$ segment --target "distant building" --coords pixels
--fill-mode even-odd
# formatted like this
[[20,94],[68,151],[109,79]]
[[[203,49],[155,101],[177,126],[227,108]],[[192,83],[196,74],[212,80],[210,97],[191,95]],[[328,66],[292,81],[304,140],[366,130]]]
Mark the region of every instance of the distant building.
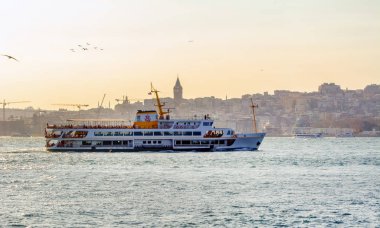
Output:
[[344,91],[339,87],[341,86],[334,84],[336,83],[325,83],[321,85],[320,85],[318,89],[319,93],[323,95],[334,95],[342,93]]
[[174,96],[174,100],[175,104],[180,104],[183,99],[183,89],[180,82],[178,76],[175,84],[175,85],[173,89]]
[[364,94],[367,96],[373,96],[377,94],[380,94],[380,85],[372,84],[371,85],[367,85],[364,89]]
[[24,122],[24,120],[12,120],[8,121],[0,121],[0,136],[28,136],[28,130],[26,125]]

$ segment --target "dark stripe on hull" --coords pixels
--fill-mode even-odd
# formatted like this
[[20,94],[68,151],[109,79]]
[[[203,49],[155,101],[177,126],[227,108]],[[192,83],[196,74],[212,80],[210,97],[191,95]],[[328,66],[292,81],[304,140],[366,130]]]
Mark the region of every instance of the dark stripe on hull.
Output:
[[161,148],[157,149],[153,148],[145,148],[123,149],[96,149],[94,150],[90,148],[88,149],[77,149],[73,150],[67,149],[52,149],[50,148],[46,151],[53,152],[68,152],[72,153],[85,152],[127,152],[125,153],[132,152],[159,152],[163,153],[168,152],[219,152],[240,151],[255,151],[258,149],[256,148],[237,148],[225,149],[227,148],[219,149],[202,148],[194,149],[179,149],[167,148],[165,149]]

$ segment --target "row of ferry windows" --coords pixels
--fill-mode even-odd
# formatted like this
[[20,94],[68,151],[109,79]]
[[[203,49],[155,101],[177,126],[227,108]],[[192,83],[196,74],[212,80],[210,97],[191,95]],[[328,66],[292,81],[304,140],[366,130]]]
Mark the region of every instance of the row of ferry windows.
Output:
[[153,140],[149,140],[147,141],[143,141],[143,144],[162,144],[162,141],[158,140],[155,140],[151,141]]
[[[122,141],[118,140],[120,141],[99,141],[95,142],[94,146],[95,145],[96,146],[115,145],[132,145],[132,140]],[[89,146],[93,145],[92,141],[82,141],[82,146]]]
[[154,131],[147,131],[141,132],[137,131],[135,132],[94,132],[94,135],[97,136],[201,136],[201,132],[199,131],[193,131],[195,132],[189,131],[176,131],[172,132],[164,131],[166,132]]
[[225,144],[225,140],[215,140],[211,141],[203,140],[176,140],[175,143],[175,145],[198,145],[200,144],[204,145],[211,144],[215,144],[224,145]]

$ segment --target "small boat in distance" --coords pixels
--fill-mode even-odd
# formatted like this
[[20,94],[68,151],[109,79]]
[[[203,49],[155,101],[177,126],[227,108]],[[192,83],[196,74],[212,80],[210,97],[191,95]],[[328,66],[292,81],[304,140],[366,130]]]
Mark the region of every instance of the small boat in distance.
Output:
[[265,133],[257,133],[254,108],[258,106],[252,105],[254,120],[255,133],[237,134],[232,128],[217,128],[213,126],[214,122],[208,114],[200,118],[180,119],[172,119],[168,112],[163,111],[164,104],[161,103],[158,95],[158,91],[151,86],[151,93],[155,94],[157,110],[138,110],[133,124],[128,125],[126,120],[104,119],[75,119],[67,120],[66,124],[60,125],[48,124],[45,130],[46,150],[53,152],[127,152],[150,151],[173,151],[177,152],[186,151],[254,151],[258,149],[265,137]]
[[319,138],[323,137],[323,134],[321,133],[296,133],[295,132],[294,137],[301,138]]
[[312,131],[316,129],[314,129],[310,127],[297,127],[293,129],[293,136],[297,138],[321,138],[323,137],[323,133],[321,132]]

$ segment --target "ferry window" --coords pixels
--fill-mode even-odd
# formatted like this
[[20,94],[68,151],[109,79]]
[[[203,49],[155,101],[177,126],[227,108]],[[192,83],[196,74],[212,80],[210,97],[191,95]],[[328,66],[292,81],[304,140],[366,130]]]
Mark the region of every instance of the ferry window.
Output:
[[190,140],[184,140],[183,139],[182,144],[187,145],[191,144],[190,143]]
[[151,144],[151,141],[147,141],[148,144]]
[[210,141],[211,144],[217,144],[217,141]]
[[141,121],[141,117],[140,116],[136,116],[136,122],[140,122]]
[[209,144],[208,141],[204,140],[203,141],[202,139],[201,144]]
[[219,140],[219,144],[224,144],[224,140]]
[[193,136],[200,136],[201,134],[201,132],[193,132]]
[[94,135],[97,136],[103,136],[103,133],[101,132],[94,132]]
[[157,141],[158,144],[161,144],[163,142],[161,141]]
[[228,130],[227,133],[227,135],[230,135],[230,130]]
[[112,136],[114,134],[112,132],[108,132],[107,131],[106,136]]
[[153,144],[156,144],[157,142],[158,141],[153,141]]
[[143,133],[141,132],[136,132],[138,131],[134,132],[134,135],[137,136],[143,136]]
[[113,145],[122,145],[122,141],[113,141]]
[[164,132],[165,137],[166,136],[170,136],[173,135],[173,132]]
[[144,135],[147,136],[152,136],[153,134],[153,132],[149,131],[144,132]]
[[111,145],[112,143],[112,141],[103,141],[103,145]]
[[91,141],[82,141],[82,145],[84,146],[88,146],[91,145]]
[[181,145],[181,141],[180,140],[176,140],[175,143],[175,145]]
[[193,140],[192,143],[193,144],[197,145],[201,143],[197,140]]
[[128,141],[123,141],[123,145],[128,145],[129,144]]
[[115,131],[114,136],[122,136],[124,135],[120,132],[116,132]]
[[94,144],[97,146],[101,146],[102,144],[102,142],[100,141],[98,141]]
[[162,134],[162,132],[154,132],[154,136],[161,136]]
[[124,132],[124,136],[133,136],[133,132]]
[[143,144],[146,144],[146,141],[143,141]]
[[203,126],[209,126],[209,122],[203,122]]
[[175,131],[174,134],[174,136],[181,136],[182,134],[182,132]]
[[192,132],[183,132],[183,135],[186,136],[192,136]]

